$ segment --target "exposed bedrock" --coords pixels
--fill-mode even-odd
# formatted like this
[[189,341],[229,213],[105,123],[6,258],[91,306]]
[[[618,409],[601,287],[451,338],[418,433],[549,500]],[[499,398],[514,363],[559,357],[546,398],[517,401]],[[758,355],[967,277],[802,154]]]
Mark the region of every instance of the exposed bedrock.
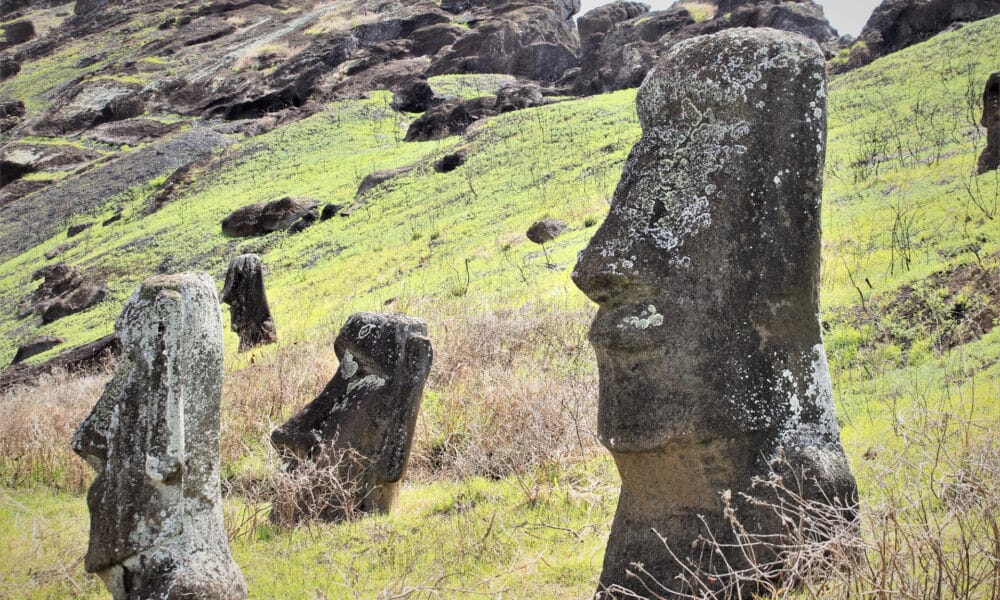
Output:
[[[660,534],[681,560],[691,560],[710,574],[721,569],[718,553],[693,542],[708,529],[723,546],[734,540],[721,497],[728,492],[741,524],[753,534],[782,534],[786,529],[774,512],[745,501],[743,494],[773,501],[770,489],[754,487],[754,478],[780,474],[809,500],[825,503],[850,526],[856,490],[840,441],[819,321],[820,205],[826,136],[825,58],[817,44],[803,37],[770,29],[735,29],[678,43],[666,54],[638,92],[637,105],[643,136],[629,155],[608,216],[580,257],[572,279],[600,307],[590,332],[600,371],[598,426],[601,442],[612,452],[623,481],[600,581],[601,591],[640,585],[626,574],[632,562],[641,562],[652,578],[673,587],[682,569],[663,546]],[[740,551],[725,545],[721,553],[736,569],[747,565]]]

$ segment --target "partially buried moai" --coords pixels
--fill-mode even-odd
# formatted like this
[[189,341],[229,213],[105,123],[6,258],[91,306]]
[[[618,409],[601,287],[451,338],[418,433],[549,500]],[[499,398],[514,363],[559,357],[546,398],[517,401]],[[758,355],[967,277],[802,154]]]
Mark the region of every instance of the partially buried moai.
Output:
[[[302,462],[337,464],[353,490],[351,498],[341,499],[360,512],[388,512],[395,503],[408,461],[423,389],[432,364],[432,351],[426,325],[420,320],[395,315],[360,313],[350,317],[335,340],[335,352],[340,361],[339,368],[320,396],[272,433],[271,439],[274,446],[294,457],[292,469]],[[334,503],[312,507],[307,499],[289,507],[277,507],[274,517],[283,522],[293,522],[307,515],[331,521],[343,519],[346,507]],[[350,456],[339,456],[349,450]]]
[[264,284],[264,270],[261,258],[255,254],[246,254],[235,257],[231,262],[227,271],[221,300],[230,306],[231,320],[231,328],[240,338],[239,352],[243,352],[258,346],[277,342],[277,334],[266,296]]
[[600,307],[590,332],[600,371],[599,436],[614,457],[623,483],[598,590],[614,597],[614,586],[642,589],[642,581],[625,575],[631,563],[641,563],[650,577],[671,589],[681,588],[681,566],[667,551],[661,535],[680,561],[690,561],[706,574],[725,571],[722,556],[735,568],[747,566],[738,548],[723,548],[721,555],[693,542],[710,531],[723,546],[733,541],[732,527],[724,512],[723,495],[731,496],[737,517],[748,532],[767,535],[786,531],[772,510],[744,501],[743,493],[768,501],[768,489],[753,485],[754,478],[782,475],[807,499],[829,503],[834,513],[851,520],[857,490],[841,445],[819,319],[820,209],[826,130],[826,99],[823,55],[815,43],[803,37],[767,29],[736,29],[681,42],[666,54],[638,91],[637,106],[643,134],[628,158],[608,216],[580,257],[572,279]]
[[980,174],[1000,169],[1000,71],[992,74],[987,81],[983,96],[983,112],[981,123],[987,130],[987,145],[979,159],[977,171]]
[[223,523],[219,474],[220,410],[223,356],[221,315],[213,281],[207,274],[158,275],[145,281],[126,303],[115,327],[123,346],[122,360],[96,406],[73,435],[72,448],[98,472],[86,498],[91,517],[89,545],[85,559],[86,571],[99,574],[116,600],[193,598],[242,599],[248,595],[243,577],[232,558]]

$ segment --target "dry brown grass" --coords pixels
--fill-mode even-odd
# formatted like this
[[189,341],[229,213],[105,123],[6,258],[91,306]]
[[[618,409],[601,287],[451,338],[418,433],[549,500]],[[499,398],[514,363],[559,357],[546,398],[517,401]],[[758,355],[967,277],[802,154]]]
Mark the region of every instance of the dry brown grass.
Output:
[[89,468],[70,448],[71,435],[89,412],[101,394],[111,372],[75,377],[60,371],[42,377],[33,387],[21,386],[11,389],[0,395],[0,476],[6,486],[45,485],[56,489],[85,490],[93,476]]
[[232,67],[234,71],[239,72],[250,70],[264,70],[277,65],[301,53],[307,47],[303,45],[291,46],[285,43],[275,43],[258,46],[249,50],[238,58]]

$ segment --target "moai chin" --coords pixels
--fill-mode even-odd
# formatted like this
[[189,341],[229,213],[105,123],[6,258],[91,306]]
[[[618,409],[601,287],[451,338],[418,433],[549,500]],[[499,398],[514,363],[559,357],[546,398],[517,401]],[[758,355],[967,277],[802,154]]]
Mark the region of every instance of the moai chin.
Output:
[[85,559],[86,570],[100,576],[116,600],[192,598],[244,599],[248,593],[242,574],[232,559],[223,522],[219,475],[220,410],[223,356],[221,315],[213,281],[207,274],[158,275],[145,281],[125,304],[115,328],[123,346],[122,360],[96,406],[75,432],[71,447],[99,473],[86,496],[91,517],[89,545]]
[[[426,325],[420,320],[394,315],[359,313],[350,317],[335,340],[335,352],[340,362],[339,368],[320,396],[272,433],[271,439],[276,448],[293,455],[296,461],[337,462],[331,455],[348,451],[352,454],[339,464],[342,474],[354,488],[354,497],[345,500],[360,512],[389,512],[395,503],[407,464],[424,385],[432,364],[432,351]],[[345,517],[344,506],[329,505],[292,507],[293,512],[304,508],[313,516],[334,522]],[[304,514],[276,514],[272,516],[285,523],[300,520]]]
[[264,283],[264,271],[261,257],[255,254],[246,254],[235,257],[228,267],[221,299],[230,306],[231,320],[231,328],[240,338],[239,352],[243,352],[258,346],[277,342],[277,335],[267,299]]
[[[631,563],[641,563],[652,578],[673,588],[682,569],[666,550],[660,535],[681,560],[692,559],[707,572],[723,570],[717,555],[691,546],[708,529],[722,543],[732,542],[732,528],[723,511],[722,495],[728,491],[740,521],[752,534],[784,533],[772,511],[746,503],[741,493],[767,500],[768,490],[753,486],[754,477],[768,477],[774,469],[807,482],[802,492],[810,500],[826,498],[850,520],[857,491],[839,437],[819,319],[820,207],[826,132],[825,64],[819,47],[802,36],[767,29],[736,29],[683,41],[664,56],[638,92],[637,106],[643,134],[627,161],[608,216],[580,257],[573,276],[576,285],[600,306],[589,335],[598,360],[600,379],[598,422],[600,439],[613,455],[623,483],[606,553],[599,592],[615,586],[642,590],[640,580],[625,575]],[[726,557],[734,567],[746,566],[734,549]]]

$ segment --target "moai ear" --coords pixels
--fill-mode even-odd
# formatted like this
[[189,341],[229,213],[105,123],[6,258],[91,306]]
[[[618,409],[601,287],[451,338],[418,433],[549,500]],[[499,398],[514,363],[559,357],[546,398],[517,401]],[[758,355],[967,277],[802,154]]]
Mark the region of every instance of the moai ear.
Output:
[[423,387],[429,372],[433,356],[430,339],[421,335],[409,335],[405,343],[400,363],[400,373],[397,381],[393,388],[397,390],[406,390],[406,397],[400,399],[400,410],[386,431],[382,450],[379,456],[377,466],[380,480],[392,483],[399,481],[404,475],[410,452],[417,418],[422,400]]

